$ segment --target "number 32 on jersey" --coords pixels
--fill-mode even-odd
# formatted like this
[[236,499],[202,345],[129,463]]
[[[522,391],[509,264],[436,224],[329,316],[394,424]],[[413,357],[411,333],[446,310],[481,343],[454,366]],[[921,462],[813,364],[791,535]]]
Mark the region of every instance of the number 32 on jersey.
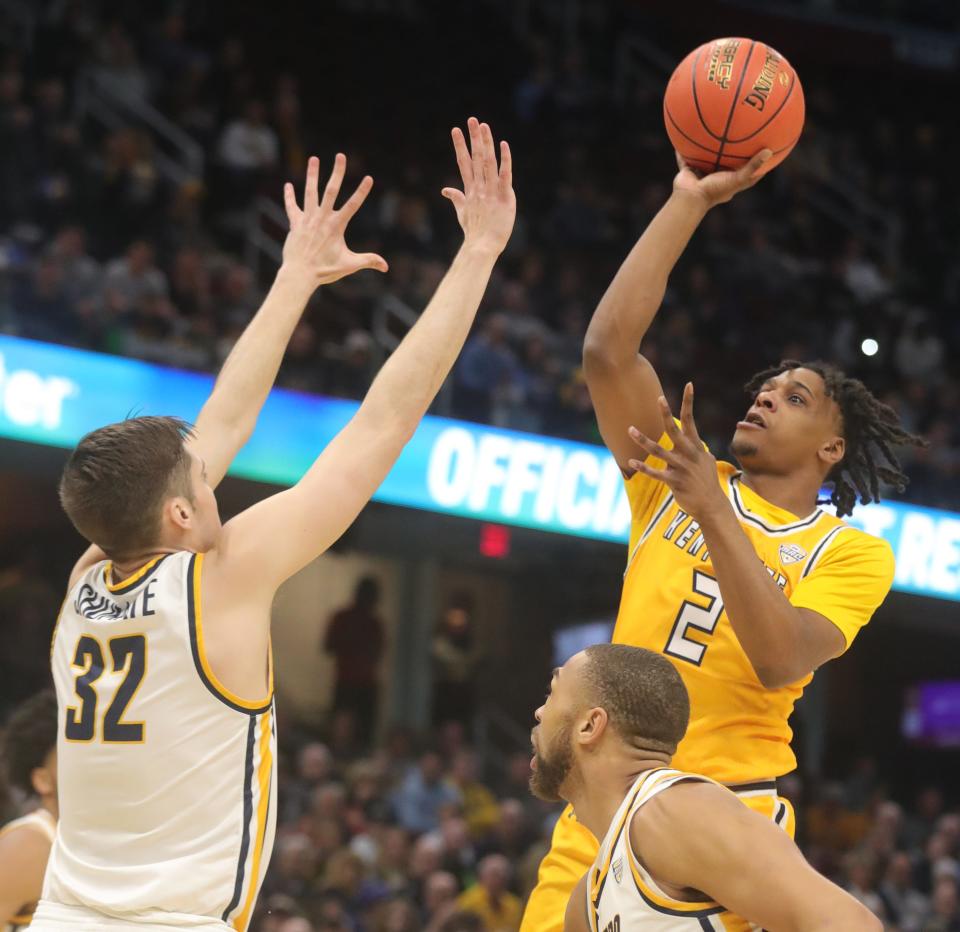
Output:
[[146,669],[146,639],[143,634],[111,638],[107,643],[108,651],[104,650],[99,640],[89,635],[83,635],[78,640],[72,665],[80,670],[74,682],[75,695],[79,701],[77,705],[67,707],[65,719],[65,736],[68,741],[87,742],[96,738],[98,719],[98,704],[107,697],[98,695],[96,683],[105,673],[105,659],[108,655],[112,663],[112,672],[125,674],[106,707],[100,731],[104,743],[143,743],[145,724],[125,722],[121,718],[143,679]]

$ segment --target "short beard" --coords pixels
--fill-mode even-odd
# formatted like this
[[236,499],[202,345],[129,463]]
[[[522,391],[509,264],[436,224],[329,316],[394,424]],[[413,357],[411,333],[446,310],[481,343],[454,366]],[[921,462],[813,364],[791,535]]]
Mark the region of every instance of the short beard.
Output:
[[757,447],[751,443],[744,441],[731,440],[728,449],[729,453],[741,466],[744,460],[756,456],[759,451]]
[[549,760],[538,751],[535,753],[536,761],[536,769],[532,772],[529,783],[531,791],[536,797],[544,801],[554,803],[564,801],[559,790],[569,774],[573,764],[573,754],[571,738],[572,723],[569,723],[558,736],[550,752],[551,756]]

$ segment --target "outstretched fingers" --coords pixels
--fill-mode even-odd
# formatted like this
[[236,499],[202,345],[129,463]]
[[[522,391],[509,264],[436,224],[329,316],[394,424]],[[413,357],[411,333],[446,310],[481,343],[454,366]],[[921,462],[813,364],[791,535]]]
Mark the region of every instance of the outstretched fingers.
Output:
[[628,430],[629,435],[635,444],[643,450],[646,456],[652,456],[669,463],[672,457],[672,451],[668,451],[659,443],[655,441],[640,431],[635,426],[630,426]]
[[669,475],[666,470],[656,469],[637,459],[628,459],[628,465],[634,472],[642,474],[656,481],[668,484]]
[[683,434],[692,442],[697,445],[701,445],[702,442],[699,436],[694,417],[694,387],[692,382],[688,382],[685,386],[681,408],[680,417]]
[[323,198],[320,204],[321,211],[332,211],[341,187],[344,177],[346,169],[346,156],[342,153],[337,153],[334,161],[334,165],[324,190]]
[[293,184],[288,182],[284,184],[283,193],[286,214],[291,227],[301,218],[302,213],[297,203]]
[[458,127],[454,127],[451,132],[457,162],[460,172],[464,187],[464,192],[469,192],[472,188],[474,181],[473,164],[463,131]]
[[512,189],[512,156],[510,148],[506,140],[500,141],[500,161],[499,178],[501,193],[508,194]]
[[356,213],[365,201],[373,186],[373,180],[371,176],[367,175],[361,181],[357,188],[350,197],[336,213],[340,219],[341,223],[345,226]]
[[669,405],[664,396],[658,397],[658,405],[662,420],[665,433],[671,440],[675,448],[681,440],[682,435],[674,419]]
[[304,200],[303,207],[304,211],[308,210],[312,207],[316,207],[318,200],[319,166],[319,159],[315,156],[311,156],[308,160],[307,170],[304,191]]
[[480,123],[474,116],[468,120],[468,130],[470,138],[470,149],[472,164],[472,173],[475,184],[483,184],[485,180],[483,152],[483,136]]
[[489,190],[494,190],[498,180],[498,169],[496,155],[496,150],[490,125],[484,122],[481,127],[482,158],[485,182]]
[[378,254],[370,253],[363,253],[361,254],[351,254],[354,261],[354,270],[371,269],[384,273],[388,272],[388,265],[385,259]]

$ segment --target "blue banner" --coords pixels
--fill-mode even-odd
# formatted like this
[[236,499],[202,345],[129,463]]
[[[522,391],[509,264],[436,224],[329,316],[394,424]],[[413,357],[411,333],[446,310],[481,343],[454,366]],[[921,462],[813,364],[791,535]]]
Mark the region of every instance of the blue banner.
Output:
[[[384,503],[625,544],[629,531],[629,508],[617,464],[603,447],[427,416],[373,499]],[[136,414],[175,414],[193,421],[212,388],[213,377],[131,360],[0,335],[0,437],[70,448],[89,430]],[[232,475],[284,485],[294,484],[358,408],[357,403],[275,389],[269,396],[251,440],[238,455],[230,471]],[[890,542],[897,556],[895,589],[960,601],[960,515],[892,502],[857,508],[851,523]]]

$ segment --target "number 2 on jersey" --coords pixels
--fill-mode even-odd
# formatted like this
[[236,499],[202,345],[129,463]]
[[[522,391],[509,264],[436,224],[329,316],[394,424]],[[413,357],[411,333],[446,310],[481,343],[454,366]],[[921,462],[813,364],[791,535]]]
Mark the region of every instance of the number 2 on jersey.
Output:
[[689,629],[694,628],[707,634],[713,634],[724,607],[721,597],[719,585],[716,579],[701,571],[693,570],[693,591],[707,599],[705,607],[685,600],[680,609],[664,651],[668,655],[699,666],[702,662],[707,646],[686,636]]
[[[121,720],[124,712],[142,681],[146,667],[146,640],[143,634],[111,638],[108,643],[114,673],[126,672],[103,717],[102,741],[112,743],[138,743],[143,741],[144,723],[128,723]],[[65,736],[70,741],[91,741],[95,737],[98,697],[94,683],[103,675],[105,667],[104,653],[99,640],[84,634],[78,641],[72,665],[84,671],[75,679],[75,691],[80,707],[71,706],[66,709]]]

